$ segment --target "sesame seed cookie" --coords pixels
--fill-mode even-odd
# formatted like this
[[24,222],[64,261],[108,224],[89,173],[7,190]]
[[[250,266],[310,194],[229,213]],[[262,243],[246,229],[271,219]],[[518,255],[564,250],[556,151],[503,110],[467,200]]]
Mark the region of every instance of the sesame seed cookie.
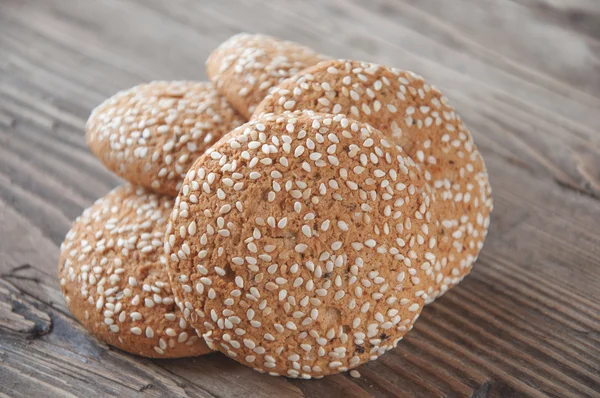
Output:
[[142,188],[135,188],[128,184],[115,189],[97,201],[76,219],[61,246],[59,265],[60,284],[68,307],[77,320],[99,339],[122,350],[147,357],[180,357],[201,355],[210,351],[203,340],[187,324],[174,302],[167,271],[161,261],[163,254],[163,240],[168,218],[173,206],[173,198],[150,193]]
[[273,90],[258,107],[255,114],[301,109],[310,109],[320,112],[341,113],[370,124],[389,136],[411,156],[420,167],[433,190],[440,219],[437,260],[429,275],[435,282],[428,294],[430,302],[463,279],[470,271],[482,247],[487,234],[492,206],[491,190],[484,162],[476,147],[470,134],[457,114],[440,91],[413,73],[370,63],[356,61],[334,60],[311,67],[287,80]]
[[247,118],[251,115],[257,105],[268,93],[271,88],[303,69],[327,58],[302,45],[288,41],[280,40],[270,36],[259,34],[240,33],[231,37],[212,52],[206,63],[207,73],[210,78],[235,109]]
[[219,350],[243,364],[273,375],[308,378],[344,371],[376,358],[396,345],[420,314],[427,285],[420,277],[423,270],[429,268],[436,240],[425,181],[412,160],[371,126],[344,117],[306,112],[286,113],[279,115],[269,115],[241,126],[215,144],[191,167],[175,205],[165,237],[165,246],[174,293],[182,311],[192,326]]
[[196,158],[224,134],[245,122],[244,118],[236,112],[216,90],[212,84],[207,82],[177,81],[156,81],[121,91],[109,98],[93,110],[87,123],[87,141],[92,151],[104,164],[107,168],[126,180],[157,192],[172,196],[176,196],[186,172]]

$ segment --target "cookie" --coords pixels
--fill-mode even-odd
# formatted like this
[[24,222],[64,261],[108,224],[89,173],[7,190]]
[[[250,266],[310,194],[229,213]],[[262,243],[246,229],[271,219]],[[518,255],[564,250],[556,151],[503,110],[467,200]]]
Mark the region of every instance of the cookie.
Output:
[[285,110],[307,109],[336,114],[341,113],[370,124],[392,138],[420,167],[433,190],[440,219],[437,260],[429,276],[435,283],[428,293],[429,301],[434,299],[462,280],[470,271],[483,245],[488,229],[492,207],[491,189],[484,162],[472,139],[471,135],[445,96],[419,76],[409,72],[374,64],[355,61],[334,60],[311,67],[287,80],[273,90],[257,108],[254,118],[263,113],[279,113]]
[[115,189],[97,201],[77,218],[61,246],[59,265],[60,285],[69,309],[78,321],[100,340],[127,352],[148,357],[176,357],[195,356],[209,352],[205,343],[185,321],[174,302],[167,271],[161,261],[164,254],[162,241],[173,202],[172,198],[151,193],[141,188],[135,188],[128,184]]
[[155,81],[122,91],[109,98],[93,110],[87,123],[87,141],[92,151],[104,164],[107,168],[126,180],[159,193],[176,196],[184,176],[194,160],[223,135],[244,122],[244,118],[236,112],[216,90],[211,83],[186,81]]
[[191,325],[219,350],[236,360],[262,372],[290,377],[311,378],[347,370],[377,357],[395,346],[412,326],[422,309],[427,283],[419,276],[429,267],[436,244],[429,196],[424,179],[412,160],[371,126],[344,117],[306,112],[288,113],[258,119],[236,129],[218,142],[190,168],[176,202],[165,237],[165,250],[177,302]]
[[305,68],[327,59],[309,48],[293,42],[281,40],[267,35],[257,34],[240,33],[231,37],[212,52],[206,63],[207,73],[210,78],[235,109],[247,118],[251,115],[257,105],[268,93],[271,88]]

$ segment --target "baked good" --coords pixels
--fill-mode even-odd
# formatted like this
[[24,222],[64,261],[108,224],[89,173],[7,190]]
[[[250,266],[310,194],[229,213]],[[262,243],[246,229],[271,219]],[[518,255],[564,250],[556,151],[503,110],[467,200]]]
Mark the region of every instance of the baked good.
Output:
[[312,378],[347,370],[377,357],[395,346],[411,327],[421,311],[428,286],[422,276],[429,267],[436,240],[431,204],[424,178],[412,160],[371,126],[339,115],[327,115],[310,112],[287,112],[280,115],[268,115],[241,126],[224,137],[195,162],[189,171],[176,201],[165,237],[165,248],[175,297],[189,323],[219,350],[236,360],[257,370],[290,377]]
[[210,78],[235,109],[247,118],[251,115],[257,105],[267,94],[271,88],[303,69],[326,59],[326,57],[319,54],[307,47],[293,42],[278,39],[267,35],[257,34],[240,33],[233,36],[223,43],[211,53],[206,63],[207,73]]
[[370,124],[392,138],[421,168],[434,193],[439,219],[439,238],[435,264],[428,276],[436,282],[427,293],[429,302],[462,280],[470,271],[482,247],[487,234],[492,206],[491,190],[484,162],[472,139],[471,135],[454,109],[440,91],[413,73],[375,64],[356,61],[333,60],[310,67],[282,83],[271,92],[257,108],[254,117],[267,113],[279,113],[285,110],[309,109],[320,112],[342,114]]
[[147,357],[180,357],[201,355],[210,351],[205,343],[185,321],[174,302],[166,268],[160,263],[163,252],[163,240],[168,217],[172,209],[174,199],[150,193],[142,188],[135,188],[127,184],[118,187],[96,202],[76,219],[61,246],[59,265],[60,285],[69,309],[78,321],[99,339],[122,350]]
[[195,159],[223,135],[244,122],[244,118],[236,112],[216,90],[212,84],[207,82],[177,81],[154,81],[121,91],[106,100],[93,110],[87,123],[87,141],[92,151],[104,164],[107,168],[126,180],[159,193],[175,196],[186,172]]

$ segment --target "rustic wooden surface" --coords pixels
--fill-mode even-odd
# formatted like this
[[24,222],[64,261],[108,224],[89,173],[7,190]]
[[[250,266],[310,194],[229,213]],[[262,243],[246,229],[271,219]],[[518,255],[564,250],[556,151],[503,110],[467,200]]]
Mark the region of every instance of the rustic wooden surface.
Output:
[[[600,391],[600,3],[596,0],[453,0],[253,1],[67,0],[0,0],[0,396],[106,396],[295,397],[512,396],[599,397]],[[241,30],[267,33],[301,42],[333,56],[374,61],[416,71],[444,89],[471,128],[488,165],[495,201],[490,235],[473,273],[459,286],[425,310],[419,322],[401,345],[375,362],[360,367],[361,379],[342,374],[320,380],[298,381],[261,375],[218,354],[194,359],[146,360],[111,349],[87,335],[68,313],[59,290],[56,275],[58,247],[72,220],[87,206],[120,182],[90,154],[84,139],[84,123],[92,107],[116,91],[152,79],[205,79],[203,63],[209,51],[229,36]]]

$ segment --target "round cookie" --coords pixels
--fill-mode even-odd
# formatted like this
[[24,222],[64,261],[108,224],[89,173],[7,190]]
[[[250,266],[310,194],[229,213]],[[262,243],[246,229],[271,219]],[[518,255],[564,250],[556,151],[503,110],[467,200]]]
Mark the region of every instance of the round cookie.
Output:
[[175,304],[166,268],[161,262],[163,255],[163,240],[168,218],[173,206],[173,199],[151,193],[141,188],[135,188],[128,184],[116,188],[87,209],[76,219],[61,246],[59,265],[59,276],[61,288],[70,311],[81,324],[99,339],[122,350],[148,357],[179,357],[194,356],[210,352],[205,343],[186,322]]
[[492,208],[491,188],[484,162],[476,147],[470,134],[443,94],[414,73],[369,63],[356,61],[332,60],[309,68],[282,83],[271,92],[258,107],[254,117],[264,113],[279,113],[285,110],[310,109],[320,112],[341,113],[370,124],[390,137],[410,155],[421,168],[434,193],[440,219],[437,259],[429,275],[435,282],[428,294],[430,302],[463,279],[471,270],[486,237]]
[[315,64],[327,58],[302,45],[288,41],[280,40],[270,36],[259,34],[240,33],[231,37],[211,53],[206,63],[207,73],[210,78],[235,109],[247,118],[251,115],[255,108],[268,93],[270,89],[289,77],[307,67]]
[[216,90],[212,84],[207,82],[177,81],[156,81],[119,92],[105,101],[93,110],[87,123],[87,141],[92,151],[104,164],[107,168],[126,180],[157,192],[172,196],[176,196],[184,176],[194,160],[223,135],[244,122],[244,118],[236,112]]
[[290,377],[311,378],[344,371],[376,358],[396,345],[420,314],[428,285],[420,276],[429,266],[436,243],[429,195],[424,179],[412,160],[371,126],[344,117],[306,112],[270,115],[243,125],[224,137],[191,166],[175,205],[165,237],[165,246],[174,293],[182,311],[192,326],[219,350],[236,360],[257,370]]

